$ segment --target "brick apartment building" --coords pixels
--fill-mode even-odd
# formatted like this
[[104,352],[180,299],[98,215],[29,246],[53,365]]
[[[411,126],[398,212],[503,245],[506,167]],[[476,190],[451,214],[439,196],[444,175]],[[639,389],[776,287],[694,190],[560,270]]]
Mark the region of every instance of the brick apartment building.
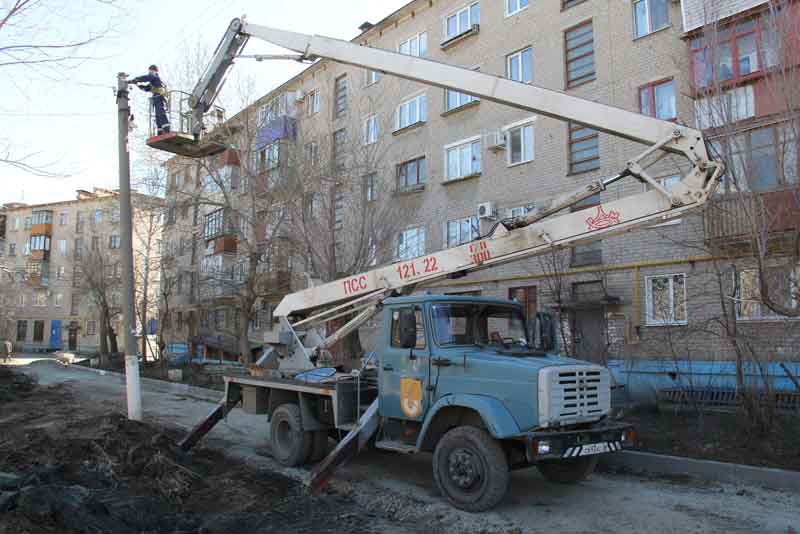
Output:
[[[120,314],[121,296],[119,254],[119,205],[117,192],[95,187],[92,192],[79,190],[74,200],[34,205],[17,203],[4,205],[5,229],[4,241],[1,237],[0,264],[3,268],[0,290],[4,335],[9,336],[17,351],[43,351],[62,350],[92,354],[100,348],[101,318],[96,287],[87,283],[88,279],[104,280],[103,296],[108,300],[112,327],[118,334],[119,347],[123,347],[124,340]],[[159,200],[135,194],[134,225],[134,254],[137,276],[136,295],[141,299],[148,238],[155,242],[160,239],[160,227],[157,220],[149,226],[150,216],[160,217]],[[159,270],[155,268],[148,275],[150,317],[156,318]],[[158,261],[153,255],[149,261]]]
[[[794,323],[759,304],[747,231],[726,203],[733,189],[790,209],[769,227],[770,233],[784,234],[796,226],[797,142],[789,112],[764,92],[773,73],[795,66],[794,56],[776,46],[775,20],[796,20],[797,6],[789,2],[777,17],[765,1],[705,2],[701,0],[605,0],[491,1],[414,0],[376,24],[365,23],[353,42],[446,62],[670,120],[706,128],[716,149],[728,159],[744,160],[737,190],[728,176],[708,213],[477,273],[439,285],[435,291],[516,298],[530,311],[557,311],[561,317],[562,350],[602,363],[627,358],[707,361],[732,359],[732,343],[717,329],[731,302],[741,332],[771,356],[790,359],[800,339]],[[346,144],[374,155],[351,167],[344,163],[335,170],[363,188],[333,188],[328,206],[330,229],[341,234],[331,245],[345,255],[354,249],[349,237],[360,232],[361,205],[394,205],[396,217],[391,239],[369,244],[374,254],[367,264],[386,263],[469,242],[501,219],[544,207],[556,196],[623,169],[628,158],[643,150],[640,145],[573,124],[322,59],[228,121],[242,126],[245,116],[255,117],[256,130],[249,140],[240,139],[215,165],[240,178],[234,187],[271,189],[291,179],[302,181],[317,158],[336,158]],[[171,161],[168,200],[185,223],[165,228],[164,242],[185,251],[167,270],[189,280],[171,306],[170,341],[216,340],[217,354],[235,354],[235,305],[223,295],[203,294],[204,266],[216,262],[232,270],[241,258],[233,244],[242,234],[226,222],[227,246],[208,230],[220,207],[198,205],[196,191],[206,186],[200,165],[178,159]],[[279,269],[282,281],[259,299],[249,335],[254,344],[272,329],[271,309],[286,291],[306,287],[307,278],[321,277],[308,251],[288,244],[304,224],[295,215],[283,225],[288,252]],[[780,280],[772,285],[777,301],[795,310],[796,271],[780,248],[767,261]],[[585,208],[641,191],[644,185],[628,180],[583,203]],[[683,170],[667,157],[659,164],[657,176],[666,183],[677,178]],[[727,113],[714,112],[716,101],[728,104]],[[748,139],[740,149],[728,140]],[[320,233],[319,247],[328,248],[327,238]],[[714,55],[707,33],[714,29]]]

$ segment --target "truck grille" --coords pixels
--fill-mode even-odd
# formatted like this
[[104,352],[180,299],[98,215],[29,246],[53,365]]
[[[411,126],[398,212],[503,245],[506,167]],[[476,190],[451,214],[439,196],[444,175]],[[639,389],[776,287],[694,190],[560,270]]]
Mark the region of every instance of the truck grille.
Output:
[[594,365],[570,365],[549,367],[540,370],[539,381],[539,425],[544,427],[594,421],[607,414],[610,408],[610,381],[608,369]]

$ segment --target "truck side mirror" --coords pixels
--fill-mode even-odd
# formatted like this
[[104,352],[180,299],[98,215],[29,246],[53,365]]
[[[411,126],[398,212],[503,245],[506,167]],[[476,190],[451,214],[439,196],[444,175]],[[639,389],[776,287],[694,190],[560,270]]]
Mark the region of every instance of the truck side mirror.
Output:
[[399,339],[401,347],[410,349],[415,347],[417,342],[417,328],[416,315],[414,309],[405,309],[400,311],[399,324]]

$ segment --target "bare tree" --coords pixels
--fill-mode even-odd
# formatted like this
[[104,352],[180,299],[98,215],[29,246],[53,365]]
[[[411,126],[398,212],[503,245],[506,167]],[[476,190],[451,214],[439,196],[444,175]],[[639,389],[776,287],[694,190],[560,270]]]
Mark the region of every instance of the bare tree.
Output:
[[83,244],[82,248],[74,250],[75,258],[73,286],[85,292],[97,308],[98,316],[100,344],[99,348],[101,355],[118,352],[117,337],[112,325],[112,320],[120,311],[120,292],[121,286],[119,258],[108,253],[106,247],[109,236],[92,226],[93,232],[86,236],[89,242]]

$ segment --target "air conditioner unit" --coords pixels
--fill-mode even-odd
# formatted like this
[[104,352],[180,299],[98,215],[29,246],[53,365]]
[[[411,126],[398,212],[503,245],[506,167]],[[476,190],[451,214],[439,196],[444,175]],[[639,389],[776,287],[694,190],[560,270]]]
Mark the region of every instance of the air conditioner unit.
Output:
[[487,144],[490,150],[498,151],[506,149],[506,135],[504,131],[499,130],[489,134],[488,137]]
[[304,101],[306,97],[306,93],[303,91],[296,91],[295,94],[295,98],[296,102],[300,103],[304,102]]
[[496,207],[494,202],[483,202],[478,204],[477,216],[481,219],[494,219],[496,216]]

